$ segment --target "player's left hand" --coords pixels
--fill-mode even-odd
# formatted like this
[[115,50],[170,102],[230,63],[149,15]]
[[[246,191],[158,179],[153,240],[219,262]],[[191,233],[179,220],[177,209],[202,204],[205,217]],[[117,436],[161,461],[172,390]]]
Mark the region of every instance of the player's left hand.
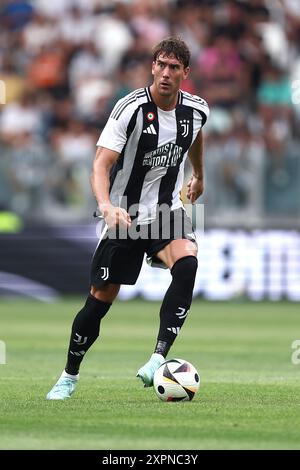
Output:
[[187,185],[188,190],[187,193],[187,197],[190,201],[192,204],[200,197],[203,192],[204,188],[203,179],[200,179],[192,175]]

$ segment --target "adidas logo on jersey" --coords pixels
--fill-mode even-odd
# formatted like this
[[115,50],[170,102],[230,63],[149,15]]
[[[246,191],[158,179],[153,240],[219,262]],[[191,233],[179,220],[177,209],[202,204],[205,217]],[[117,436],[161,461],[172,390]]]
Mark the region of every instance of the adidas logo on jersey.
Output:
[[143,130],[143,133],[151,134],[156,135],[157,133],[153,124],[151,124],[151,125],[147,127],[147,128]]

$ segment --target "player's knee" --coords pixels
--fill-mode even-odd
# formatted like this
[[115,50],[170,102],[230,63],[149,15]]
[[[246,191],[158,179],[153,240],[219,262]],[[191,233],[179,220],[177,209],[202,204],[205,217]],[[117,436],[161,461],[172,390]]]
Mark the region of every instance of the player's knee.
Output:
[[115,299],[117,296],[120,289],[120,285],[113,284],[109,284],[100,288],[94,287],[96,286],[91,286],[90,294],[98,300],[103,302],[112,303]]
[[194,284],[196,274],[198,265],[198,259],[194,256],[185,256],[176,261],[171,270],[172,277],[182,285],[187,287]]
[[86,301],[85,305],[83,309],[84,310],[86,315],[90,318],[94,316],[94,315],[98,317],[103,318],[106,314],[110,308],[112,302],[108,302],[97,298],[93,295],[90,293],[87,298]]

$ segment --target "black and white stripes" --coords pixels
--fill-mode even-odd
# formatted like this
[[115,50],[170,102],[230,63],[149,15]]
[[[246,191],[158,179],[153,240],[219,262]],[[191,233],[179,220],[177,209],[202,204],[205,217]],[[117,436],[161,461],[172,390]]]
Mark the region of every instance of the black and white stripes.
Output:
[[182,103],[183,105],[192,107],[194,109],[199,112],[202,118],[202,125],[203,127],[207,119],[209,113],[209,109],[206,101],[203,99],[195,95],[191,95],[190,93],[186,92],[182,92]]
[[122,205],[127,209],[133,205],[138,205],[138,222],[142,224],[150,223],[156,216],[157,205],[166,204],[173,210],[182,207],[180,192],[182,188],[184,173],[184,163],[189,150],[199,131],[206,121],[209,112],[206,102],[199,97],[180,91],[176,108],[170,111],[165,111],[157,107],[151,95],[150,87],[137,89],[122,99],[115,105],[107,124],[101,135],[97,145],[119,152],[120,156],[112,172],[110,194],[111,201],[115,205]]
[[135,102],[140,98],[146,97],[147,95],[145,91],[145,87],[140,89],[136,90],[128,95],[124,98],[119,101],[112,112],[110,118],[118,120],[121,115],[123,112],[130,104]]

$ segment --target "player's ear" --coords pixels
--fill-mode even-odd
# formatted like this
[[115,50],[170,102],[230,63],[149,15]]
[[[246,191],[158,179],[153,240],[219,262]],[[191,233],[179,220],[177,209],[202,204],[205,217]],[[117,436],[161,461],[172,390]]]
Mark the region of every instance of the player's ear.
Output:
[[152,63],[152,75],[154,75],[154,70],[156,62],[154,60]]
[[190,72],[190,67],[186,67],[185,69],[184,67],[184,78],[185,80],[188,76]]

